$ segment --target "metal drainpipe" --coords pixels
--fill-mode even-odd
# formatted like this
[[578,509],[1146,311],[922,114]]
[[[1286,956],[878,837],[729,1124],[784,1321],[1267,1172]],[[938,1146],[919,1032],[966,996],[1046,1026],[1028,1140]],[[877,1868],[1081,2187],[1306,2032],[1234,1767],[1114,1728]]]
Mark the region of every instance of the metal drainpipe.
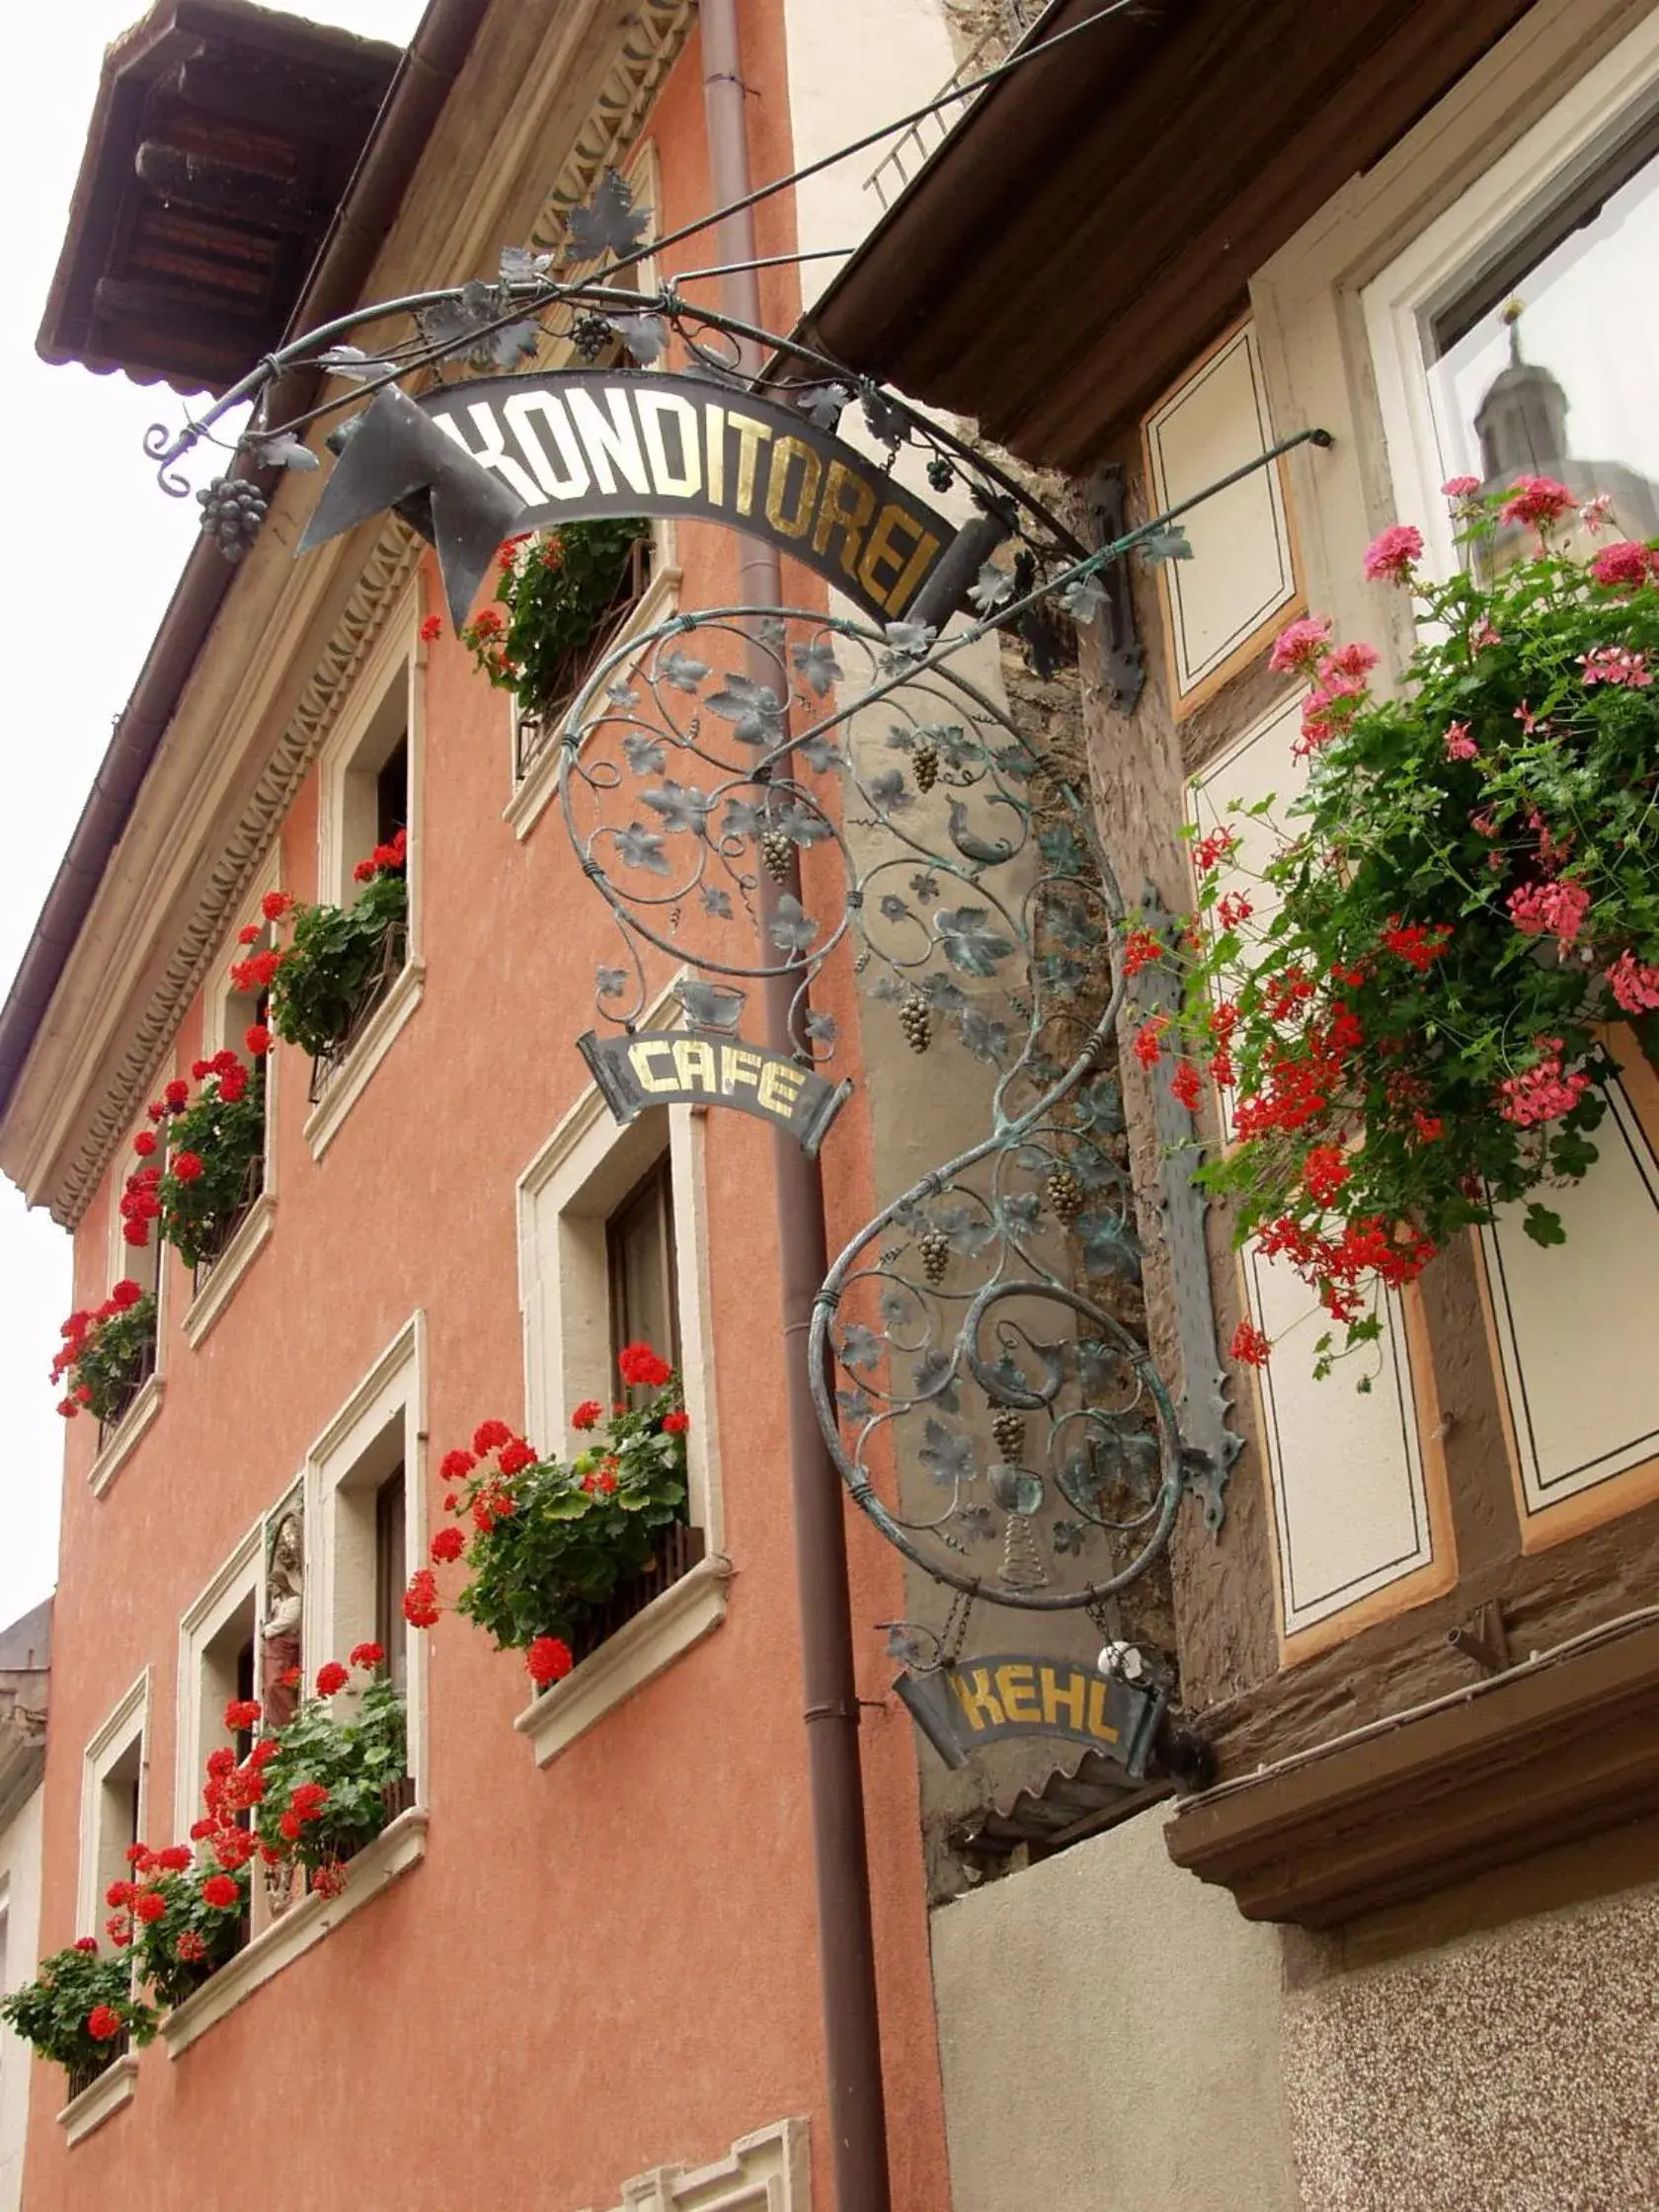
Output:
[[[780,1131],[774,1134],[774,1165],[786,1371],[790,1467],[803,1662],[822,1996],[836,2212],[890,2212],[880,2032],[841,1487],[810,1398],[807,1353],[812,1304],[829,1268],[824,1196],[820,1165]],[[711,179],[715,204],[730,205],[751,190],[737,0],[702,0],[699,12]],[[782,606],[781,562],[771,544],[747,536],[740,540],[740,600],[757,606]],[[721,305],[753,328],[761,325],[758,272],[738,268],[721,278]],[[763,995],[768,1046],[789,1054],[793,981],[786,975],[768,981]],[[727,215],[719,230],[721,257],[730,264],[756,258],[751,210]],[[784,885],[759,870],[760,925],[765,933],[781,895],[799,891],[798,867]],[[775,665],[761,653],[750,664],[756,681],[776,683]],[[758,349],[746,346],[744,365],[751,375],[761,366]]]

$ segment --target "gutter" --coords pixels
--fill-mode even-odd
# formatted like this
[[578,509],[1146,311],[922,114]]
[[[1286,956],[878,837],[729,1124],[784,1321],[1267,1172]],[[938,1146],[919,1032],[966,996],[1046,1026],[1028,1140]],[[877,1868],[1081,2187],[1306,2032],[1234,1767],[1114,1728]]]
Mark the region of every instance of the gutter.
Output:
[[[191,552],[128,701],[122,711],[0,1012],[0,1113],[3,1118],[156,753],[235,578],[236,569],[203,537]],[[354,306],[400,209],[411,179],[490,7],[490,0],[432,0],[396,74],[288,324],[289,336]],[[300,412],[322,380],[312,372],[287,380],[280,395],[286,412]]]
[[[811,1384],[809,1344],[813,1305],[829,1268],[823,1169],[787,1133],[773,1130],[773,1153],[790,1480],[801,1645],[820,1983],[835,2212],[889,2212],[891,2197],[879,2011],[842,1488],[818,1420]],[[719,257],[731,265],[721,278],[721,305],[752,330],[762,327],[752,209],[740,204],[751,191],[738,0],[701,0],[699,18],[712,201],[736,209],[719,224]],[[768,542],[743,537],[739,549],[740,596],[749,605],[778,607],[784,604],[779,555]],[[790,1023],[798,980],[780,968],[762,986],[767,1044],[786,1057],[794,1054]],[[762,869],[758,893],[762,938],[783,897],[801,894],[797,851],[782,884]],[[758,346],[745,341],[741,365],[752,376],[761,366]],[[750,672],[767,682],[769,663],[759,648]]]

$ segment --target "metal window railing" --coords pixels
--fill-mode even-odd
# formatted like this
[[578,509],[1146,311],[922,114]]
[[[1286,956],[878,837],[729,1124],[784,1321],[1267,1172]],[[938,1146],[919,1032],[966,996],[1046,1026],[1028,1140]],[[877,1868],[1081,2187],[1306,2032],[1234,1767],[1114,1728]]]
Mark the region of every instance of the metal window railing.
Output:
[[514,782],[516,789],[555,739],[562,718],[595,665],[611,649],[649,588],[654,568],[654,540],[649,532],[634,541],[614,594],[597,619],[588,641],[565,656],[559,668],[550,701],[532,715],[520,711],[514,723]]

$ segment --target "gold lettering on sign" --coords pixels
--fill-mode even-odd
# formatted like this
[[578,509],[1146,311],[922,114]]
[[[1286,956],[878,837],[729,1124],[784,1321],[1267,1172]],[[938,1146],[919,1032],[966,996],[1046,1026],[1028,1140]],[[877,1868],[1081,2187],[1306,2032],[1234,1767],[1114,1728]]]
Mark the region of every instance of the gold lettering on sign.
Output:
[[723,505],[725,497],[725,409],[717,404],[707,403],[704,408],[706,434],[706,484],[709,501],[716,506]]
[[1063,1682],[1052,1666],[1044,1665],[1039,1672],[1044,1726],[1066,1726],[1078,1733],[1084,1731],[1087,1683],[1075,1668],[1067,1670]]
[[1040,1725],[1042,1717],[1036,1698],[1034,1669],[1031,1664],[1020,1662],[999,1667],[996,1672],[996,1684],[1008,1722],[1029,1725]]
[[755,484],[756,463],[759,446],[773,437],[772,428],[765,423],[733,410],[727,419],[740,439],[736,510],[740,515],[752,515]]
[[[901,506],[891,502],[882,509],[858,571],[858,579],[878,602],[891,608],[903,603],[899,592],[922,556],[923,546],[936,548],[936,543]],[[900,533],[906,533],[910,541],[917,541],[913,555],[906,544],[898,541]],[[890,582],[879,573],[889,563],[894,573]]]
[[754,1050],[739,1045],[722,1045],[720,1049],[721,1064],[720,1088],[724,1096],[731,1097],[740,1086],[757,1089],[763,1065],[762,1056]]
[[[784,536],[797,539],[808,531],[819,492],[823,469],[817,454],[799,438],[786,434],[775,441],[771,452],[766,495],[766,516],[771,525]],[[790,470],[798,460],[802,474],[791,506],[789,487]]]
[[812,541],[814,552],[822,557],[827,554],[835,531],[841,532],[840,563],[847,578],[857,581],[857,561],[865,529],[876,512],[875,494],[865,481],[838,459],[830,463]]
[[670,1074],[659,1075],[650,1065],[655,1056],[666,1054],[672,1058],[673,1048],[672,1041],[662,1039],[636,1041],[629,1048],[629,1061],[643,1089],[653,1094],[673,1090],[676,1086],[675,1077]]
[[939,540],[931,533],[924,531],[910,560],[889,596],[889,611],[896,616],[900,615],[918,588],[939,547]]
[[792,1113],[805,1079],[805,1071],[782,1060],[768,1059],[765,1064],[758,1087],[758,1098],[761,1108],[787,1121]]
[[673,1057],[676,1075],[681,1088],[704,1090],[713,1095],[718,1088],[714,1048],[707,1040],[694,1038],[679,1038],[673,1044]]
[[971,1727],[978,1731],[988,1725],[993,1727],[1003,1724],[1004,1714],[992,1691],[988,1669],[981,1667],[973,1670],[971,1676],[964,1671],[952,1671],[949,1678]]
[[1107,1722],[1105,1715],[1108,1685],[1099,1679],[1089,1682],[1088,1732],[1099,1741],[1115,1744],[1119,1741],[1119,1730]]

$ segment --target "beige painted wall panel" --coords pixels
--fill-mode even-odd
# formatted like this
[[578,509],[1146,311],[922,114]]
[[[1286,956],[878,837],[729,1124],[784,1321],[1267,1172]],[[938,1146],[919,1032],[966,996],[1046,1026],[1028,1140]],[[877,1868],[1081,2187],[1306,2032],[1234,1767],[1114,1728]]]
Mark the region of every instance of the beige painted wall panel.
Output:
[[[1290,1637],[1430,1563],[1433,1546],[1406,1340],[1396,1300],[1389,1300],[1383,1338],[1321,1382],[1312,1379],[1313,1343],[1329,1323],[1288,1264],[1267,1261],[1252,1249],[1243,1254],[1242,1272],[1253,1320],[1276,1342],[1275,1357],[1256,1380],[1272,1489],[1284,1632]],[[1248,818],[1239,810],[1273,796],[1278,823],[1305,781],[1305,766],[1291,753],[1300,729],[1300,691],[1251,726],[1191,786],[1192,819],[1205,830],[1224,822],[1237,831],[1240,845],[1219,878],[1224,890],[1245,893],[1254,903],[1253,925],[1265,923],[1277,902],[1256,877],[1279,835],[1272,821]],[[1354,1384],[1370,1372],[1373,1387],[1363,1395]]]
[[955,2212],[1302,2212],[1291,2167],[1280,2059],[1281,1974],[1278,1931],[1242,1920],[1227,1894],[1199,1884],[1168,1861],[1161,1808],[937,1910],[931,1924]]
[[[1166,566],[1177,696],[1185,696],[1225,662],[1274,612],[1293,598],[1296,587],[1285,502],[1277,470],[1268,467],[1207,500],[1183,518],[1194,558]],[[1260,453],[1274,441],[1254,334],[1247,325],[1189,376],[1146,421],[1154,503],[1159,511],[1178,505]]]
[[1581,1183],[1540,1195],[1561,1219],[1568,1242],[1545,1251],[1525,1234],[1523,1207],[1505,1208],[1494,1230],[1485,1232],[1489,1277],[1528,1507],[1537,1512],[1651,1457],[1659,1447],[1659,1364],[1653,1357],[1654,1327],[1659,1314],[1659,1163],[1620,1088],[1596,1138],[1601,1157]]

